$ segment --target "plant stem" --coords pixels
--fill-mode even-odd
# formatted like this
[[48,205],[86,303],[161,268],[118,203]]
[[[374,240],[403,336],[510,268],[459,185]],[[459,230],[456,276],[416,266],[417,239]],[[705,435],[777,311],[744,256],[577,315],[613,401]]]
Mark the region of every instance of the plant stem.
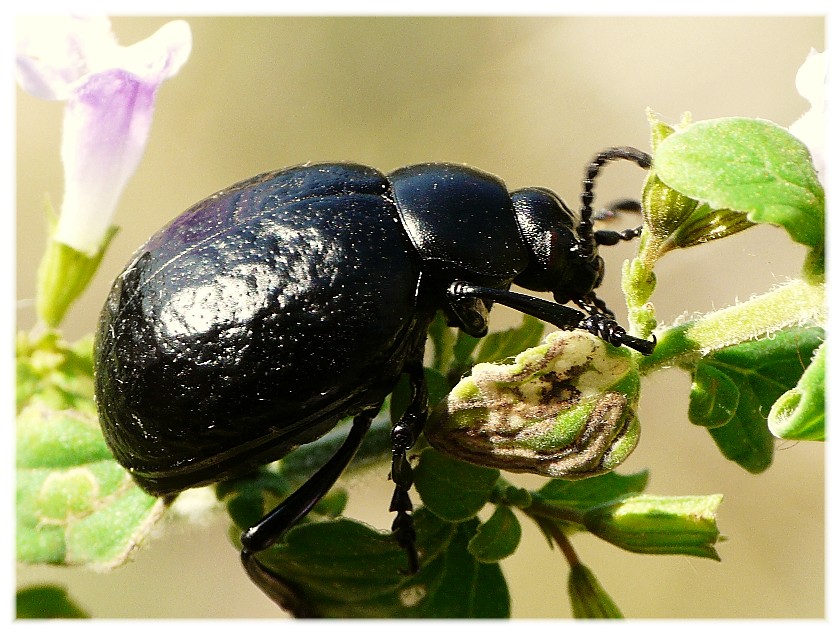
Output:
[[823,284],[812,285],[802,280],[794,280],[740,304],[707,314],[697,319],[670,328],[660,335],[658,343],[652,355],[640,359],[639,370],[643,374],[674,365],[725,347],[770,336],[783,329],[796,326],[812,324],[823,325],[826,319],[825,288]]

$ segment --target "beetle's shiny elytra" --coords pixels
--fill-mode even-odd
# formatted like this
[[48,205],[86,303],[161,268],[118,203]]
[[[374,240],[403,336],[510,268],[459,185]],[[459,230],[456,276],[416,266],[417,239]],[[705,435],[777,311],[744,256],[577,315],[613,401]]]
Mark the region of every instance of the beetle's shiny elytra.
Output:
[[[439,163],[410,166],[385,175],[369,167],[347,163],[305,165],[263,174],[237,184],[194,205],[153,236],[135,255],[115,282],[101,314],[95,345],[95,389],[102,427],[110,449],[143,489],[155,495],[170,494],[253,470],[326,433],[343,417],[355,417],[349,436],[337,454],[299,490],[242,536],[245,568],[267,593],[273,594],[271,575],[251,555],[273,543],[327,492],[356,451],[372,419],[402,374],[409,375],[412,397],[406,413],[393,425],[394,535],[408,553],[410,569],[418,569],[409,496],[411,470],[406,457],[427,417],[427,396],[421,361],[429,324],[439,309],[451,323],[474,336],[485,335],[491,303],[505,304],[565,329],[583,328],[611,342],[650,354],[653,343],[628,336],[593,292],[604,276],[598,246],[636,237],[639,231],[593,232],[591,218],[592,185],[603,162],[616,159],[631,160],[647,169],[650,157],[633,148],[614,148],[598,155],[586,174],[581,214],[574,214],[553,192],[535,187],[509,192],[499,178],[467,166]],[[513,283],[532,290],[553,292],[558,304],[508,291]],[[573,300],[585,313],[560,304]]]

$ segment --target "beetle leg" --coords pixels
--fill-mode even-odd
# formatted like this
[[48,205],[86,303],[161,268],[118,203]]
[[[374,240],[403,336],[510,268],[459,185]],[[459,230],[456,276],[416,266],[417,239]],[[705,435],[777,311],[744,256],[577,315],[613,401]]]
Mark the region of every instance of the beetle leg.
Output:
[[471,336],[478,338],[487,335],[489,314],[488,306],[480,298],[463,296],[455,298],[451,297],[448,307],[449,325],[457,327]]
[[469,296],[478,297],[504,305],[537,318],[565,330],[582,329],[601,338],[615,346],[625,346],[636,350],[644,354],[651,354],[655,343],[650,341],[631,336],[609,316],[600,314],[587,315],[573,308],[527,295],[489,287],[474,286],[462,281],[456,281],[449,286],[448,291],[449,297]]
[[409,494],[413,481],[412,469],[406,454],[422,431],[428,414],[428,394],[422,361],[416,354],[415,357],[406,363],[404,370],[409,375],[411,390],[411,399],[406,411],[394,425],[392,431],[392,459],[391,478],[395,486],[389,510],[397,513],[391,528],[394,536],[398,543],[406,552],[408,557],[410,574],[416,573],[420,567],[415,542],[416,535],[411,514],[413,507]]
[[284,584],[253,557],[254,553],[267,549],[281,537],[283,533],[309,512],[333,486],[338,478],[355,455],[376,414],[380,408],[376,407],[364,411],[354,418],[349,434],[340,448],[310,479],[253,526],[244,531],[241,536],[242,548],[240,558],[251,580],[276,602],[288,594]]

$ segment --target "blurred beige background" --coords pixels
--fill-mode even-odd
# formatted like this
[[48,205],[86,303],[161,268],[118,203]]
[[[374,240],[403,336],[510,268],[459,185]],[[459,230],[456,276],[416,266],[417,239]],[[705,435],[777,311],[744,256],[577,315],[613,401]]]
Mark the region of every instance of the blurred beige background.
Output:
[[[615,144],[649,148],[645,108],[650,107],[674,123],[688,109],[696,120],[735,115],[766,118],[787,126],[808,108],[793,86],[796,72],[811,47],[824,50],[824,20],[815,17],[750,17],[298,18],[188,18],[194,36],[193,54],[181,73],[162,87],[146,156],[121,201],[116,222],[122,227],[85,297],[70,311],[65,326],[71,340],[91,331],[112,280],[137,246],[174,215],[212,192],[258,172],[307,161],[354,160],[388,170],[413,162],[443,160],[467,163],[498,174],[513,188],[534,184],[551,188],[576,207],[584,164],[596,151]],[[620,471],[652,470],[649,492],[660,494],[724,493],[719,525],[727,540],[718,547],[723,561],[633,555],[583,535],[572,543],[628,617],[822,617],[824,613],[824,464],[821,444],[780,443],[772,469],[755,477],[722,458],[705,432],[686,421],[688,378],[675,370],[648,377],[640,412],[644,433],[639,447]],[[170,525],[131,564],[112,574],[42,568],[19,569],[19,581],[55,580],[68,584],[74,596],[97,617],[277,617],[281,613],[244,577],[221,518],[200,530]],[[723,307],[797,274],[803,253],[779,231],[765,226],[706,247],[667,256],[658,266],[659,287],[654,297],[660,320]],[[59,205],[63,178],[58,154],[62,108],[17,92],[18,328],[32,327],[35,270],[44,243],[45,225],[41,204],[45,192]],[[566,562],[527,522],[521,549],[502,565],[511,584],[514,617],[567,617]],[[390,488],[385,469],[358,482],[349,514],[387,529]],[[644,174],[629,165],[609,168],[598,190],[600,202],[637,193]],[[601,295],[624,320],[619,284],[621,262],[632,254],[632,245],[607,249],[608,275]],[[166,18],[114,18],[114,28],[123,45],[149,36]],[[501,326],[511,314],[497,308],[494,322]]]

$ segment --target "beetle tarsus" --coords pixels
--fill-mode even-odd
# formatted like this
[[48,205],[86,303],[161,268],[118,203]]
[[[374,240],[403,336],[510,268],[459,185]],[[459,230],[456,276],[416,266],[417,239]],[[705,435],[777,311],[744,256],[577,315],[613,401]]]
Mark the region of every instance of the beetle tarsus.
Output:
[[284,580],[264,567],[249,549],[243,548],[240,555],[242,564],[249,578],[258,587],[276,604],[297,618],[315,618],[321,616],[304,597],[302,593],[297,592]]
[[653,353],[656,342],[655,338],[651,341],[635,337],[628,334],[625,329],[616,322],[610,316],[599,313],[593,313],[580,322],[578,327],[592,334],[617,347],[625,346],[646,355]]

